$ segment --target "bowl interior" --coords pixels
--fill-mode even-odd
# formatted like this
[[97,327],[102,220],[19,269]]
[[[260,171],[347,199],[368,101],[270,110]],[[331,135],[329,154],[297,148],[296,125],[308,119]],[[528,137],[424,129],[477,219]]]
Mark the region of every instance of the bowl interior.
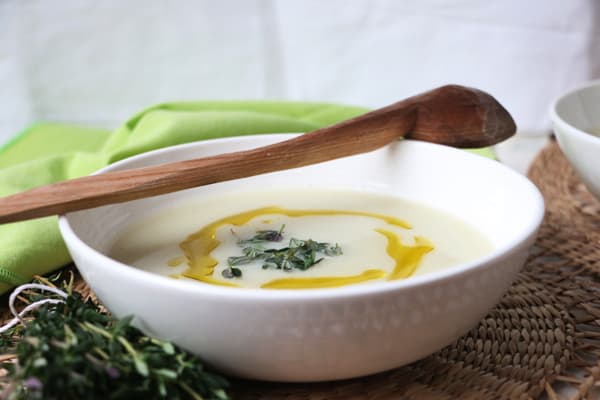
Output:
[[[476,228],[491,241],[496,250],[490,257],[513,247],[535,232],[543,215],[543,202],[538,191],[526,178],[495,161],[444,146],[406,140],[373,152],[306,167],[210,185],[146,199],[91,209],[68,214],[66,219],[74,234],[96,251],[106,254],[111,248],[119,234],[128,224],[159,208],[171,206],[194,197],[220,192],[258,190],[262,187],[293,188],[321,188],[348,189],[395,195],[451,214]],[[222,139],[182,145],[145,154],[113,164],[103,170],[120,170],[252,148],[291,138],[293,135],[261,135]],[[473,265],[456,268],[469,268]]]
[[583,132],[600,137],[600,82],[596,82],[584,87],[569,93],[558,100],[554,107],[554,111],[558,117],[568,124]]

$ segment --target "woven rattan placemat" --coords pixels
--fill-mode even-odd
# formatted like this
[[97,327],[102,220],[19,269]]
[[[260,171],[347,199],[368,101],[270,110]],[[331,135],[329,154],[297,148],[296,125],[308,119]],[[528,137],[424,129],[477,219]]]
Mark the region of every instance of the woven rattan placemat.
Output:
[[600,203],[587,192],[575,175],[555,143],[551,143],[536,157],[528,175],[544,194],[547,211],[536,245],[518,279],[496,307],[471,332],[443,350],[411,365],[369,377],[339,382],[312,384],[275,384],[236,382],[234,386],[239,399],[283,400],[402,399],[487,399],[568,398],[600,398],[600,391],[595,385],[600,375]]
[[[376,375],[352,380],[313,384],[279,384],[233,380],[234,398],[256,400],[324,400],[358,399],[377,400],[400,399],[523,399],[544,397],[550,399],[583,399],[600,398],[600,386],[595,385],[600,379],[600,202],[591,196],[578,180],[556,144],[552,142],[538,155],[528,174],[544,195],[547,211],[538,239],[522,272],[509,291],[487,317],[466,335],[441,351],[411,365]],[[77,285],[82,292],[90,292],[81,280]]]

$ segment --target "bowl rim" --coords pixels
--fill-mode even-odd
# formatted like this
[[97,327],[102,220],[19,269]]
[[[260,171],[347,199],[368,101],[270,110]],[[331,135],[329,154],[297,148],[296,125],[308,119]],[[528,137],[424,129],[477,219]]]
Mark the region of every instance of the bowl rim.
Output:
[[[381,284],[361,285],[350,285],[333,288],[321,288],[297,290],[289,289],[266,290],[259,288],[233,288],[181,279],[168,279],[164,276],[137,268],[114,259],[93,248],[76,235],[69,222],[69,214],[59,215],[59,229],[66,243],[82,248],[88,258],[102,264],[105,269],[116,276],[124,276],[135,281],[144,280],[149,284],[162,286],[167,289],[196,294],[208,295],[219,298],[268,301],[297,300],[317,301],[321,299],[354,297],[381,294],[433,284],[459,277],[510,255],[513,250],[534,238],[543,219],[545,210],[543,197],[535,185],[523,175],[496,161],[468,152],[447,146],[410,140],[404,140],[418,146],[435,146],[443,151],[458,152],[477,162],[493,163],[504,172],[523,183],[528,187],[532,202],[535,206],[530,221],[515,238],[511,238],[505,245],[495,248],[491,253],[471,261],[459,264],[441,271],[437,271],[403,280],[389,281]],[[94,174],[106,172],[132,161],[210,142],[251,141],[259,137],[287,140],[298,134],[277,134],[245,135],[196,141],[154,150],[123,159],[98,170]]]
[[600,79],[591,81],[574,88],[555,99],[550,108],[550,118],[553,123],[561,128],[560,132],[554,131],[558,136],[567,133],[589,143],[600,144],[600,137],[597,136],[578,128],[563,118],[559,113],[557,109],[563,101],[565,101],[568,97],[576,95],[578,93],[588,89],[596,89],[600,91]]

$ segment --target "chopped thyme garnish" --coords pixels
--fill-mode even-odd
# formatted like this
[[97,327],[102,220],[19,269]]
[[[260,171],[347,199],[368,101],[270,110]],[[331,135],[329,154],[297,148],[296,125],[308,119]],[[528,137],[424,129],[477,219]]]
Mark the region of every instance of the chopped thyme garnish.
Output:
[[287,247],[277,249],[273,248],[265,248],[263,244],[269,242],[279,242],[283,240],[283,232],[285,224],[278,231],[272,230],[263,230],[257,231],[256,235],[249,239],[242,240],[238,240],[237,244],[242,248],[243,256],[233,256],[227,258],[228,266],[222,272],[222,276],[229,279],[242,276],[242,271],[236,266],[248,264],[256,260],[263,260],[262,269],[272,268],[284,270],[289,272],[295,269],[306,270],[322,261],[323,257],[317,257],[320,255],[331,257],[341,255],[342,251],[341,247],[337,244],[333,245],[325,242],[318,242],[311,239],[304,240],[293,238],[290,239]]
[[241,246],[245,244],[255,244],[267,242],[280,242],[283,238],[283,231],[285,227],[284,223],[278,231],[272,230],[261,230],[257,231],[256,235],[249,239],[243,240],[238,240],[237,244]]
[[235,267],[230,266],[229,268],[223,270],[222,274],[223,276],[224,277],[229,279],[237,277],[241,277],[242,273],[240,269]]

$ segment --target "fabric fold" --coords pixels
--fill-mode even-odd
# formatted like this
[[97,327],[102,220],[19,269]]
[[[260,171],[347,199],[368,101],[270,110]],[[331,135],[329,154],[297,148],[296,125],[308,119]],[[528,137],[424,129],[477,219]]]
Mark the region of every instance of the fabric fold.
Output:
[[[270,133],[298,133],[308,131],[365,113],[365,108],[318,103],[258,101],[202,101],[198,102],[174,102],[153,106],[135,115],[113,132],[101,129],[66,124],[40,123],[33,125],[0,149],[0,197],[38,186],[89,174],[108,164],[139,153],[177,144],[229,136]],[[0,293],[28,281],[36,274],[46,274],[69,263],[70,257],[58,230],[57,217],[49,217],[28,221],[0,225]]]

